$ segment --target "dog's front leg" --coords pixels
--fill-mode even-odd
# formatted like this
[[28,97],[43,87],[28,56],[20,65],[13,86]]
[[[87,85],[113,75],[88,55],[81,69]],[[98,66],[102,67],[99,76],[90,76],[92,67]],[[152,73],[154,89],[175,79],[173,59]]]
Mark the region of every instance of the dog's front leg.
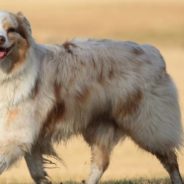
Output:
[[10,140],[7,138],[8,140],[5,142],[0,141],[0,174],[5,170],[9,168],[11,165],[25,154],[25,152],[29,151],[31,145],[26,143],[20,142],[15,139],[14,140]]
[[32,146],[37,139],[40,129],[41,125],[34,114],[34,108],[31,112],[26,109],[31,109],[29,104],[29,106],[25,104],[24,106],[14,106],[4,110],[1,115],[0,120],[0,174],[5,170],[9,168],[15,161],[22,157],[24,157],[25,153],[29,153],[31,150]]
[[51,184],[51,181],[50,181],[46,172],[44,169],[43,163],[43,159],[42,154],[39,148],[40,147],[35,146],[31,149],[33,150],[29,153],[26,153],[25,158],[29,171],[32,177],[36,184]]

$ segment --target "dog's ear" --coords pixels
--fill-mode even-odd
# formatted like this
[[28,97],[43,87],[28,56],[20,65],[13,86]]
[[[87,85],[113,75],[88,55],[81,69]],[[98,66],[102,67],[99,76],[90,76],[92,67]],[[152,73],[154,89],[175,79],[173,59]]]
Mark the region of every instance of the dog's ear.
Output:
[[29,43],[32,39],[32,33],[31,26],[27,18],[20,12],[19,11],[16,15],[18,23],[18,30],[22,37],[28,41]]

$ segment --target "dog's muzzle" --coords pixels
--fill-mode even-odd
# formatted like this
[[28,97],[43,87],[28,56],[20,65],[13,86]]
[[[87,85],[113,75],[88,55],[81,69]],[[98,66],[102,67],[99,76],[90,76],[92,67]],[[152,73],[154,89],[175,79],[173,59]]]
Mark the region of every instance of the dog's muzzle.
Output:
[[4,59],[10,52],[12,49],[14,45],[11,46],[7,48],[3,47],[0,46],[0,60]]

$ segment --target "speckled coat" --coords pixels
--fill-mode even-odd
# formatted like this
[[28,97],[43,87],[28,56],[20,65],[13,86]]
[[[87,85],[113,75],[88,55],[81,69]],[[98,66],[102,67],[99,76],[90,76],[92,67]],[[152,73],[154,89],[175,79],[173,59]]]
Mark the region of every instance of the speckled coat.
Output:
[[0,63],[0,111],[1,115],[0,120],[0,171],[2,172],[21,156],[25,156],[26,161],[31,174],[36,183],[50,183],[43,168],[44,160],[42,154],[51,154],[57,156],[51,145],[55,142],[65,141],[73,135],[81,134],[91,147],[92,151],[92,165],[91,172],[86,182],[88,184],[93,184],[97,183],[109,164],[109,159],[111,151],[118,141],[128,136],[142,148],[154,154],[161,162],[169,173],[173,184],[182,184],[181,177],[179,171],[175,151],[182,145],[182,129],[177,94],[175,86],[167,72],[164,60],[158,50],[152,46],[148,45],[140,45],[136,43],[127,41],[97,40],[74,40],[66,42],[61,45],[41,45],[36,43],[32,37],[30,25],[26,18],[21,14],[17,15],[5,12],[0,12],[0,30],[6,30],[4,25],[14,26],[17,30],[6,35],[8,41],[14,43],[15,47],[10,55]]

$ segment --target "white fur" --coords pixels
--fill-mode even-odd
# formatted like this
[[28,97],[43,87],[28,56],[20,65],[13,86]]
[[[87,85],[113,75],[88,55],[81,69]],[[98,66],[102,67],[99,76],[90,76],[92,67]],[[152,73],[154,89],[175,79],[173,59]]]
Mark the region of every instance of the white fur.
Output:
[[86,180],[86,184],[94,184],[98,183],[98,182],[101,177],[103,173],[103,170],[98,167],[99,166],[93,165],[92,164],[91,172],[87,181]]

